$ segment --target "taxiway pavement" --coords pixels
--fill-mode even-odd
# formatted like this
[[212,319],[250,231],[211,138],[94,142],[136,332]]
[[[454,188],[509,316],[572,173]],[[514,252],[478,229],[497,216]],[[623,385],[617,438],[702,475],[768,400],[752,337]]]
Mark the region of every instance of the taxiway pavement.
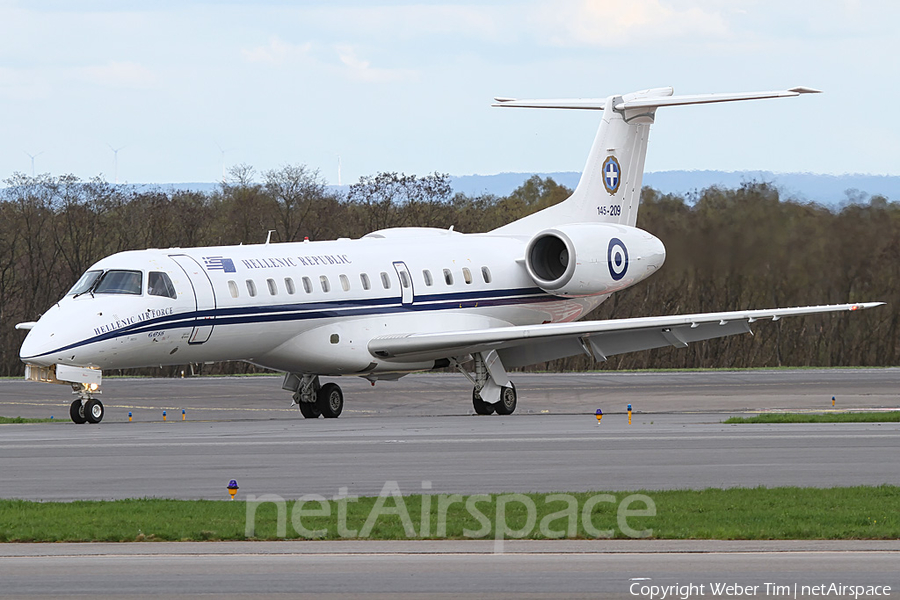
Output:
[[[471,393],[456,377],[424,375],[372,388],[350,379],[345,386],[346,413],[336,420],[305,420],[286,406],[276,378],[220,378],[183,380],[110,380],[106,393],[108,414],[100,425],[48,424],[0,426],[0,497],[40,500],[105,499],[150,496],[172,498],[224,498],[224,484],[236,478],[243,494],[277,494],[290,499],[310,492],[332,497],[343,486],[353,495],[377,495],[388,481],[396,481],[404,493],[418,493],[428,484],[434,493],[619,490],[792,485],[819,487],[900,482],[900,424],[758,425],[723,425],[726,416],[757,410],[831,410],[831,395],[837,396],[838,408],[895,408],[900,406],[900,369],[550,375],[519,376],[520,409],[513,416],[476,417],[464,396]],[[60,389],[53,386],[0,381],[0,410],[9,413],[10,407],[59,405]],[[592,413],[597,406],[607,413],[599,427]],[[630,426],[623,409],[629,402],[636,409]],[[182,421],[179,406],[188,406],[187,421]],[[160,416],[164,406],[169,406],[167,423]],[[136,415],[129,424],[126,408]]]
[[[178,379],[108,379],[103,386],[107,416],[100,425],[74,425],[66,419],[70,397],[65,387],[0,381],[0,415],[57,418],[61,423],[0,426],[0,497],[46,500],[148,497],[226,499],[225,484],[237,478],[241,495],[277,494],[289,501],[306,493],[375,495],[391,480],[405,493],[417,493],[427,481],[432,493],[612,490],[793,485],[823,486],[900,483],[899,424],[771,425],[722,425],[726,416],[764,411],[829,411],[833,395],[838,409],[895,409],[900,407],[900,369],[842,369],[834,370],[557,374],[515,375],[520,406],[513,416],[473,416],[468,383],[457,375],[417,375],[373,388],[361,380],[342,380],[347,408],[340,420],[303,420],[273,377]],[[566,597],[635,598],[632,586],[723,583],[758,586],[754,595],[765,595],[765,585],[891,585],[894,596],[899,588],[900,543],[895,541],[743,542],[625,540],[588,541],[505,541],[500,554],[494,541],[347,542],[77,544],[0,544],[0,597],[187,598],[472,597],[489,598]],[[593,412],[601,407],[606,415],[598,427]],[[635,409],[630,426],[624,409],[628,403]]]
[[607,540],[603,541],[506,541],[500,554],[492,541],[183,543],[102,544],[0,544],[0,597],[185,598],[458,598],[647,598],[651,586],[695,585],[694,594],[666,594],[676,598],[713,597],[712,586],[739,585],[742,593],[718,594],[723,597],[774,597],[779,585],[789,598],[804,585],[890,586],[893,597],[900,586],[900,543],[895,541],[855,542],[772,542]]

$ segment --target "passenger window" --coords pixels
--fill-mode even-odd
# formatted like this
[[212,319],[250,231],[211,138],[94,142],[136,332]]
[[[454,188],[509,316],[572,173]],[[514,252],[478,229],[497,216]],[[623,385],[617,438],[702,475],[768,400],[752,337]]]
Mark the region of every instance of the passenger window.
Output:
[[89,291],[97,280],[102,274],[102,270],[95,270],[91,271],[86,271],[82,276],[70,290],[67,295],[76,295],[85,293]]
[[339,277],[343,291],[349,291],[350,287],[350,283],[348,278],[346,275],[342,274]]
[[453,276],[450,270],[448,269],[443,269],[443,273],[446,285],[453,285]]
[[430,271],[426,269],[427,270],[423,270],[423,278],[426,286],[432,286],[433,284],[433,280],[432,275]]
[[401,286],[404,288],[409,288],[410,286],[409,274],[405,271],[399,271]]
[[142,274],[140,271],[120,270],[110,270],[103,274],[92,293],[121,294],[141,295]]
[[271,279],[267,279],[267,284],[270,295],[274,296],[278,294],[277,286],[275,280],[270,278]]
[[302,284],[305,292],[309,294],[310,293],[312,293],[312,287],[311,280],[307,277],[303,276],[305,277],[302,277]]
[[239,290],[237,285],[235,281],[229,279],[228,286],[229,292],[232,298],[238,298],[239,294]]
[[387,273],[385,272],[381,272],[380,275],[382,283],[384,289],[390,289],[391,285],[390,279]]
[[472,276],[471,272],[468,268],[464,267],[462,270],[463,276],[466,284],[471,284],[473,280],[472,281]]
[[369,290],[371,286],[369,278],[367,274],[361,272],[360,277],[361,283],[364,290]]
[[295,295],[296,290],[293,279],[287,276],[284,280],[286,292],[290,295]]
[[482,275],[484,282],[488,284],[492,282],[492,278],[491,273],[488,267],[484,265],[481,269]]
[[246,282],[248,293],[251,297],[255,297],[257,294],[257,289],[254,281],[247,279]]
[[322,275],[324,276],[320,276],[320,282],[322,290],[327,293],[330,292],[330,283],[327,277],[327,276]]
[[163,272],[155,272],[151,271],[148,275],[148,294],[151,295],[166,297],[173,299],[177,297],[174,287],[167,273]]

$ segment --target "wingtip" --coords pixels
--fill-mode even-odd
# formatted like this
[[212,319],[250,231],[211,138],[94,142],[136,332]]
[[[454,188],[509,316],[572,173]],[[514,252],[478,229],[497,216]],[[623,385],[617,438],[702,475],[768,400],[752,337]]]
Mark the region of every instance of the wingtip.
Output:
[[873,308],[886,305],[886,302],[875,302],[859,303],[851,305],[849,309],[851,311],[861,310],[864,309]]
[[808,94],[823,93],[823,91],[818,89],[809,87],[802,86],[799,86],[788,89],[787,91],[792,92],[799,94]]

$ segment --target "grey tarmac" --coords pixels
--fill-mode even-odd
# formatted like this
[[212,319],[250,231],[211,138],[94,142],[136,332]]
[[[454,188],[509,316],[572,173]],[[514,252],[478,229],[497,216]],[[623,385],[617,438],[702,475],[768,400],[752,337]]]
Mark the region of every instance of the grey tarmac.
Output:
[[712,597],[711,584],[736,584],[755,592],[743,596],[766,597],[766,583],[783,586],[832,584],[891,586],[891,596],[896,595],[900,580],[896,566],[900,560],[899,542],[771,542],[611,540],[603,541],[506,541],[502,553],[495,553],[493,541],[180,543],[100,544],[0,544],[0,597],[185,598],[440,598],[463,597],[494,598],[639,598],[642,586],[704,585],[702,597]]
[[[472,415],[469,386],[459,375],[416,375],[371,387],[364,380],[341,380],[347,408],[339,420],[305,420],[290,405],[278,378],[110,379],[103,384],[107,416],[100,425],[49,424],[0,426],[0,497],[57,500],[154,496],[176,498],[227,498],[225,484],[237,478],[241,494],[278,494],[289,500],[310,492],[332,497],[341,486],[358,495],[376,495],[387,481],[397,481],[403,493],[417,493],[429,481],[431,493],[614,490],[793,485],[819,486],[900,483],[900,424],[866,424],[733,426],[720,424],[728,415],[772,411],[829,411],[833,395],[838,409],[897,409],[900,405],[900,369],[554,374],[515,374],[520,408],[510,417]],[[632,584],[738,583],[742,585],[839,583],[891,585],[897,595],[900,543],[893,541],[820,542],[600,541],[504,542],[501,555],[492,542],[325,542],[0,545],[0,597],[224,597],[228,598],[369,597],[567,597],[638,598],[628,592]],[[63,418],[70,399],[64,387],[1,381],[0,414]],[[598,407],[606,414],[599,427],[593,414]],[[628,403],[635,408],[630,426],[624,409]]]
[[[458,376],[415,375],[396,383],[374,386],[352,379],[345,380],[345,414],[334,420],[302,418],[296,408],[288,408],[277,378],[111,379],[107,385],[108,412],[100,425],[50,424],[0,426],[1,497],[40,500],[106,499],[148,497],[223,499],[227,482],[236,478],[243,494],[275,494],[291,499],[310,492],[331,497],[343,486],[356,495],[377,495],[388,481],[396,481],[404,493],[417,493],[430,484],[433,493],[621,490],[794,485],[820,487],[900,482],[900,462],[895,459],[900,439],[900,424],[722,425],[726,416],[762,410],[831,410],[831,397],[836,395],[839,408],[900,408],[900,369],[842,369],[834,370],[556,374],[519,375],[520,409],[512,416],[475,417],[465,395],[471,393]],[[0,383],[0,410],[39,405],[44,413],[69,400],[63,387],[6,380]],[[598,427],[593,412],[602,406],[606,415]],[[628,403],[634,406],[631,426],[624,411]],[[178,407],[188,406],[185,422]]]

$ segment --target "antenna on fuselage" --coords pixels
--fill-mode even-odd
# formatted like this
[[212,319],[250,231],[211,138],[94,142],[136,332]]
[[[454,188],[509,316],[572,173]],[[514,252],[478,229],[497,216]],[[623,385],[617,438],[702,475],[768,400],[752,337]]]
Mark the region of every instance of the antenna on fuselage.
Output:
[[268,230],[267,238],[265,244],[265,245],[269,245],[271,239],[272,233],[276,232],[276,230]]

